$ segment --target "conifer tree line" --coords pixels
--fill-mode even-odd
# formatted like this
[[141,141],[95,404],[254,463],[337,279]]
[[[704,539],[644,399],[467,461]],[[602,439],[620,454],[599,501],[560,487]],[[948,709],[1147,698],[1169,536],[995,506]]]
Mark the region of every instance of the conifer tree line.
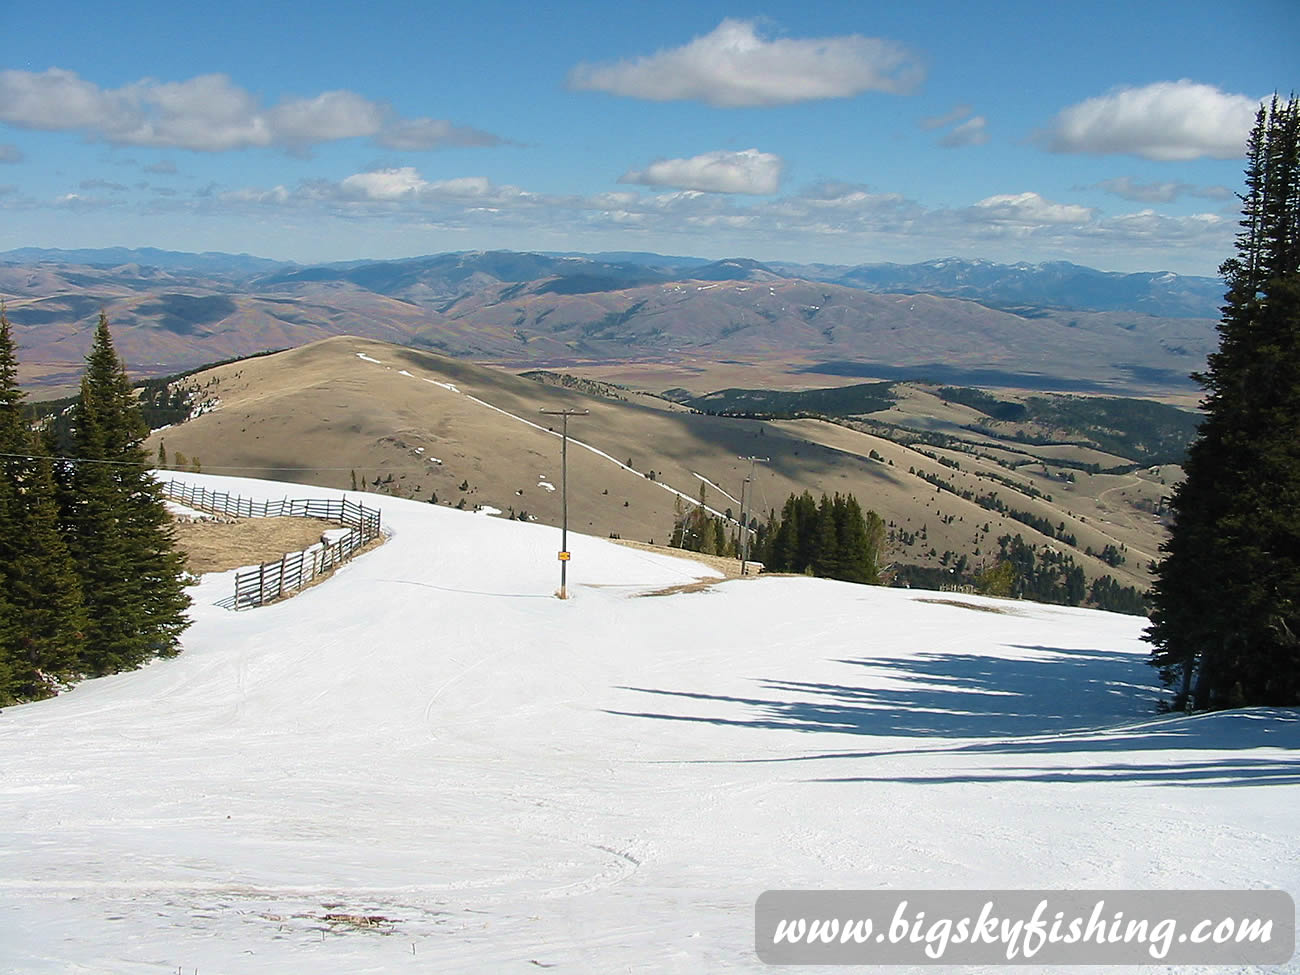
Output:
[[1250,705],[1291,706],[1300,704],[1300,104],[1294,96],[1262,106],[1246,146],[1245,190],[1235,255],[1219,267],[1227,288],[1219,330],[1220,344],[1205,373],[1196,377],[1206,390],[1205,417],[1185,462],[1186,478],[1171,498],[1174,522],[1160,560],[1152,596],[1152,661],[1174,693],[1174,708],[1203,709]]
[[823,494],[819,502],[806,490],[801,496],[790,495],[778,516],[774,510],[760,532],[754,558],[763,563],[765,571],[800,572],[822,577],[867,584],[880,583],[878,560],[886,528],[877,513],[870,510],[864,513],[855,496],[835,494],[833,498]]
[[0,306],[0,704],[47,697],[72,680],[135,668],[152,658],[177,653],[179,636],[186,625],[183,559],[174,549],[159,484],[150,476],[142,443],[148,431],[102,312],[63,443],[35,429],[17,381],[17,356],[10,325]]

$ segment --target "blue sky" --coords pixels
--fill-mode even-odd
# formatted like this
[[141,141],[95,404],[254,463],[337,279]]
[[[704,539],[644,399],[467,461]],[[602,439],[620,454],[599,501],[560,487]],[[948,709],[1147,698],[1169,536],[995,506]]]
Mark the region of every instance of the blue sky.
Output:
[[561,3],[554,9],[521,3],[237,3],[5,4],[0,21],[6,44],[0,77],[0,248],[130,246],[242,252],[303,262],[398,257],[465,249],[618,250],[847,264],[959,256],[1011,261],[1068,260],[1109,269],[1210,274],[1231,251],[1242,168],[1241,147],[1259,98],[1296,87],[1300,7],[1289,0],[1219,3],[785,3]]

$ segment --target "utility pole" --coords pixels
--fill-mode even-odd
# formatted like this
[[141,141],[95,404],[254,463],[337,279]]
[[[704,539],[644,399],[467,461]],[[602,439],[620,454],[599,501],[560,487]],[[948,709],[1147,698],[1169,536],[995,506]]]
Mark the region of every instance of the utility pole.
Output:
[[742,563],[741,570],[741,576],[747,575],[747,565],[749,550],[749,531],[745,505],[746,493],[745,489],[750,485],[754,478],[754,465],[759,462],[766,463],[770,461],[769,457],[758,457],[752,456],[738,458],[750,462],[750,471],[742,483],[741,500],[741,559]]
[[567,543],[567,421],[570,416],[581,416],[589,414],[589,410],[563,409],[565,410],[540,410],[542,414],[562,417],[562,533],[561,550],[558,556],[560,562],[561,572],[560,588],[557,594],[559,599],[567,599],[567,564],[570,559]]

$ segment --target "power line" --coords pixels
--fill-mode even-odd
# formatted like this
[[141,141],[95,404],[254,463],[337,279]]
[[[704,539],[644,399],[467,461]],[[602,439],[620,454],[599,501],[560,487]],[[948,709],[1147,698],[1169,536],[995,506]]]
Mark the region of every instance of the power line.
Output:
[[[204,472],[221,470],[228,471],[345,471],[363,469],[368,464],[359,464],[346,467],[266,465],[265,466],[204,464]],[[98,464],[112,466],[139,466],[129,461],[112,461],[64,456],[36,455],[0,452],[0,458],[9,458],[29,460],[42,460],[75,464]],[[413,467],[395,467],[379,464],[384,472],[394,472],[431,471],[430,467],[419,466]],[[178,473],[196,473],[177,468],[156,468],[156,469]],[[372,463],[367,466],[377,466]]]

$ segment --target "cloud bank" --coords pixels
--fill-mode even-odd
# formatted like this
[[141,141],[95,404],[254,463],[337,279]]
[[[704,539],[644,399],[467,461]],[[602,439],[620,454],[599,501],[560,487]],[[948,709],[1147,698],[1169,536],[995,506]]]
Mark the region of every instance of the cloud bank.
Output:
[[821,183],[769,199],[746,199],[742,194],[684,188],[649,191],[625,190],[579,196],[538,193],[474,176],[429,181],[414,167],[396,167],[353,174],[339,181],[307,180],[295,187],[231,190],[206,200],[166,201],[169,207],[216,213],[267,209],[355,220],[462,234],[555,235],[573,249],[583,240],[613,233],[628,246],[641,239],[650,250],[664,242],[759,252],[796,245],[803,248],[885,247],[898,253],[953,252],[1015,256],[1029,246],[1065,257],[1103,263],[1121,249],[1167,265],[1175,254],[1192,254],[1207,264],[1231,248],[1234,220],[1211,212],[1171,217],[1148,209],[1116,215],[1028,191],[990,196],[968,206],[930,208],[896,193],[879,193],[859,184]]
[[307,98],[287,98],[268,108],[259,99],[221,74],[204,75],[176,83],[144,79],[113,89],[102,88],[65,69],[51,68],[43,72],[0,70],[0,121],[22,128],[51,131],[81,131],[90,139],[120,145],[174,148],[203,152],[219,152],[268,146],[300,152],[321,143],[365,137],[388,149],[427,150],[450,146],[493,145],[503,141],[490,133],[429,118],[400,119],[389,106],[348,91],[329,91]]
[[856,35],[801,39],[767,39],[760,35],[756,21],[727,18],[709,34],[695,38],[686,45],[639,58],[603,64],[579,64],[568,74],[568,87],[657,101],[693,100],[724,108],[772,106],[822,99],[851,97],[867,90],[906,95],[924,79],[925,72],[917,55],[899,43]]

